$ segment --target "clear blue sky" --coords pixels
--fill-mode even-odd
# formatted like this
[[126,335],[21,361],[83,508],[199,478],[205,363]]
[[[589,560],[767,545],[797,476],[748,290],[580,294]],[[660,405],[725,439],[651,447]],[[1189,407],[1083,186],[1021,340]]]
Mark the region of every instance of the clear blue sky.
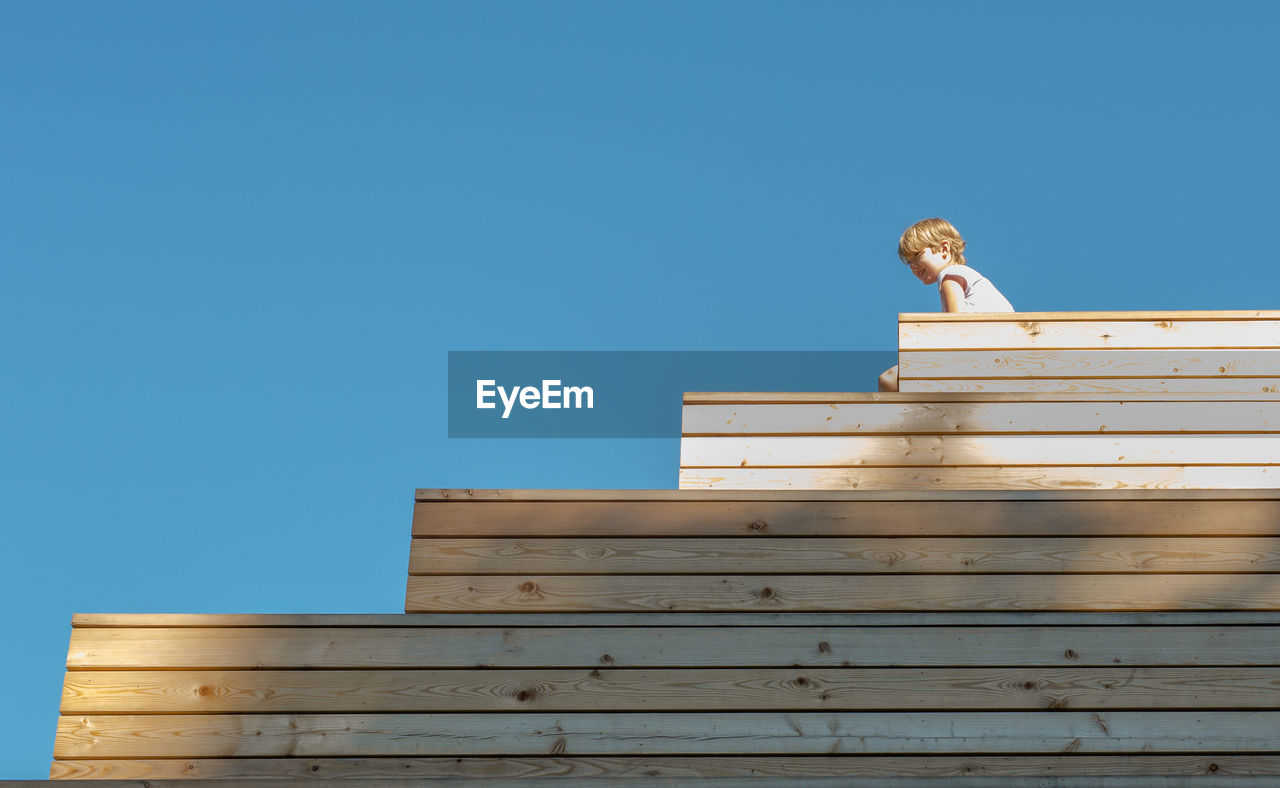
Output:
[[451,349],[892,349],[896,312],[938,310],[936,288],[919,285],[894,256],[900,230],[923,216],[948,216],[967,237],[969,263],[990,277],[1020,310],[1275,308],[1271,247],[1280,235],[1277,213],[1276,3],[1148,3],[560,2],[10,2],[0,5],[0,503],[5,535],[0,778],[47,775],[72,612],[400,612],[414,487],[655,488],[676,486],[677,440],[447,440],[445,416],[445,353]]

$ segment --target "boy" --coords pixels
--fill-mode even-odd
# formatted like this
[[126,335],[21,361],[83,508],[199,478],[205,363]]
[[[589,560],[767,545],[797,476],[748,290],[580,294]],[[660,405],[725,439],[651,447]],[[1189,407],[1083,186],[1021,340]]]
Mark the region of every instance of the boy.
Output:
[[[912,225],[901,235],[898,252],[900,258],[924,285],[938,283],[943,312],[1015,312],[1014,308],[992,283],[978,272],[966,265],[964,255],[965,242],[953,225],[941,218],[929,218]],[[898,391],[898,369],[896,365],[880,375],[878,383],[880,391]]]

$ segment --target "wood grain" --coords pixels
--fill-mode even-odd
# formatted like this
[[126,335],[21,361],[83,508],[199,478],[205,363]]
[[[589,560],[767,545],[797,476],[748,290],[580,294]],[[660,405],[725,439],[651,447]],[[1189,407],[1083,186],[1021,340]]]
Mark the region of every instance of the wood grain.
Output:
[[67,674],[60,708],[63,715],[134,713],[231,713],[515,711],[913,710],[1118,709],[1280,709],[1280,667],[1231,668],[943,668],[921,669],[880,668],[556,669],[517,670],[173,671],[75,671]]
[[1150,349],[1195,348],[1211,349],[1242,348],[1271,349],[1280,348],[1280,320],[1198,320],[1194,321],[1154,320],[1123,320],[1067,321],[1051,319],[1041,320],[972,320],[960,322],[905,321],[899,319],[899,350],[986,349],[1038,348],[1043,349]]
[[[1280,625],[1158,625],[1144,626],[1060,625],[1028,612],[1019,614],[1026,626],[913,626],[900,622],[886,626],[593,626],[586,617],[577,627],[283,628],[184,628],[162,627],[72,629],[67,670],[156,669],[488,668],[604,667],[783,667],[797,665],[820,667],[1043,666],[1280,666]],[[1081,620],[1089,617],[1058,615],[1055,620]],[[947,618],[964,621],[964,613],[949,613]]]
[[1225,750],[1262,753],[1280,751],[1280,712],[1262,711],[1032,712],[824,712],[569,714],[523,713],[501,714],[93,715],[59,718],[56,758],[241,757],[290,757],[432,755],[754,754],[911,753],[1052,753],[1075,752],[1214,753]]
[[407,583],[406,612],[461,611],[735,611],[754,610],[807,612],[889,610],[952,611],[979,610],[1280,610],[1280,574],[1044,575],[679,575],[656,576],[634,575],[596,576],[569,575],[475,576],[410,576]]
[[[613,779],[642,778],[650,785],[659,781],[698,778],[843,778],[842,786],[859,777],[875,780],[887,777],[966,778],[1001,777],[1003,788],[1049,788],[1064,784],[1044,781],[1089,776],[1100,778],[1142,777],[1142,788],[1154,788],[1153,777],[1162,776],[1185,780],[1192,777],[1211,778],[1214,786],[1233,785],[1232,778],[1273,778],[1280,775],[1280,756],[1219,753],[1211,755],[1112,755],[1018,756],[984,755],[919,757],[863,755],[841,756],[627,756],[575,758],[561,756],[484,758],[348,758],[158,759],[56,760],[50,773],[53,779],[254,779],[282,777],[335,779],[346,778],[446,778],[485,780],[539,778],[539,784],[561,785],[558,779]],[[1006,782],[1020,777],[1035,779],[1032,784]],[[1105,784],[1088,783],[1095,788],[1111,788]],[[1188,785],[1186,781],[1167,785]]]
[[[929,490],[919,500],[705,501],[532,501],[519,503],[487,500],[419,502],[414,509],[412,532],[414,537],[541,537],[570,536],[683,537],[693,534],[709,537],[895,536],[1276,536],[1280,519],[1280,490],[1171,490],[1167,489],[1085,490],[1074,488],[1020,491]],[[899,497],[901,493],[846,490],[809,490],[793,493],[806,496],[849,495]],[[812,481],[861,483],[868,471],[862,468],[847,478],[824,471]],[[728,495],[786,495],[788,490],[725,490]],[[916,476],[925,484],[939,477],[938,470]],[[946,500],[947,496],[979,495],[975,500]],[[681,472],[689,481],[700,480],[699,472]],[[709,481],[730,471],[722,470],[706,475]],[[1053,497],[1017,499],[1018,494]],[[683,490],[689,494],[715,490]],[[745,470],[746,478],[761,471]],[[1109,495],[1130,497],[1111,501]]]
[[1264,433],[1280,431],[1280,402],[1221,402],[1207,408],[1203,402],[1092,402],[955,403],[945,402],[928,404],[880,403],[684,405],[682,430],[684,436],[846,434],[850,435],[935,433],[940,434],[981,433]]
[[1280,572],[1280,538],[1178,538],[1174,537],[1018,538],[805,538],[769,539],[730,537],[714,539],[674,538],[416,539],[412,542],[409,567],[410,575],[575,573],[579,574],[878,573],[1214,572]]
[[787,489],[820,490],[824,489],[905,490],[927,487],[952,490],[1000,488],[1034,490],[1052,489],[1059,490],[1139,488],[1146,489],[1243,489],[1280,487],[1280,474],[1275,466],[1045,466],[934,467],[922,468],[686,468],[680,469],[679,484],[682,489]]
[[1280,349],[1187,349],[1177,348],[1165,350],[1049,350],[1013,349],[992,351],[951,350],[903,351],[899,353],[899,379],[916,378],[1108,378],[1263,377],[1280,378]]
[[899,382],[900,391],[919,394],[966,393],[1001,393],[1074,394],[1097,399],[1129,399],[1138,394],[1182,393],[1195,395],[1198,399],[1209,400],[1212,396],[1233,397],[1253,393],[1263,396],[1270,396],[1280,392],[1280,378],[1264,377],[1224,377],[1220,378],[983,378],[949,379],[908,378]]
[[1280,435],[1254,433],[1229,435],[1004,435],[758,436],[686,437],[681,440],[681,468],[751,467],[877,467],[1034,466],[1178,465],[1182,466],[1273,465],[1280,461]]

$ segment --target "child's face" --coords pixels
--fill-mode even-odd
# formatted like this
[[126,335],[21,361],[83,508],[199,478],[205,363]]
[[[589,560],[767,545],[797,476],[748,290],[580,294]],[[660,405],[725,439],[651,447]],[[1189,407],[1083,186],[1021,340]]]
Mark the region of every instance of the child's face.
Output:
[[936,283],[941,272],[951,261],[948,241],[943,241],[937,251],[929,246],[906,261],[912,272],[922,283],[928,285]]

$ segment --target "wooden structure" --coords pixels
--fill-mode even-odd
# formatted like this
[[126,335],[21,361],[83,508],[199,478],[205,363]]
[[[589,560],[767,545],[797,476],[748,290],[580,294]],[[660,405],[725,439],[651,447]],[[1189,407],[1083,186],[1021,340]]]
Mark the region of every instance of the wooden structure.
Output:
[[1063,786],[1090,775],[1213,776],[1217,786],[1280,772],[1280,493],[1265,491],[912,492],[516,491],[418,491],[404,616],[79,616],[74,623],[53,776],[134,778],[312,776],[521,777],[846,776],[874,784],[887,775],[1054,778]]
[[1280,311],[1187,311],[1173,312],[906,313],[899,315],[899,392],[1026,392],[1116,395],[1144,393],[1264,394],[1280,392]]
[[899,323],[900,393],[690,393],[685,395],[680,482],[681,489],[929,489],[1274,488],[1280,481],[1280,313],[1258,312],[902,314]]
[[[686,396],[681,485],[712,488],[658,491],[418,490],[403,616],[76,616],[51,776],[62,779],[276,778],[455,778],[493,786],[537,776],[542,785],[606,779],[622,784],[681,784],[695,778],[794,785],[829,777],[843,785],[1139,786],[1280,784],[1280,489],[1272,481],[1278,397],[1267,391],[1006,392],[974,391],[887,394]],[[774,473],[705,484],[693,475],[708,469]],[[800,462],[753,466],[719,461],[745,451],[747,460],[799,457]],[[781,437],[791,446],[714,444]],[[911,460],[882,462],[896,450]]]

